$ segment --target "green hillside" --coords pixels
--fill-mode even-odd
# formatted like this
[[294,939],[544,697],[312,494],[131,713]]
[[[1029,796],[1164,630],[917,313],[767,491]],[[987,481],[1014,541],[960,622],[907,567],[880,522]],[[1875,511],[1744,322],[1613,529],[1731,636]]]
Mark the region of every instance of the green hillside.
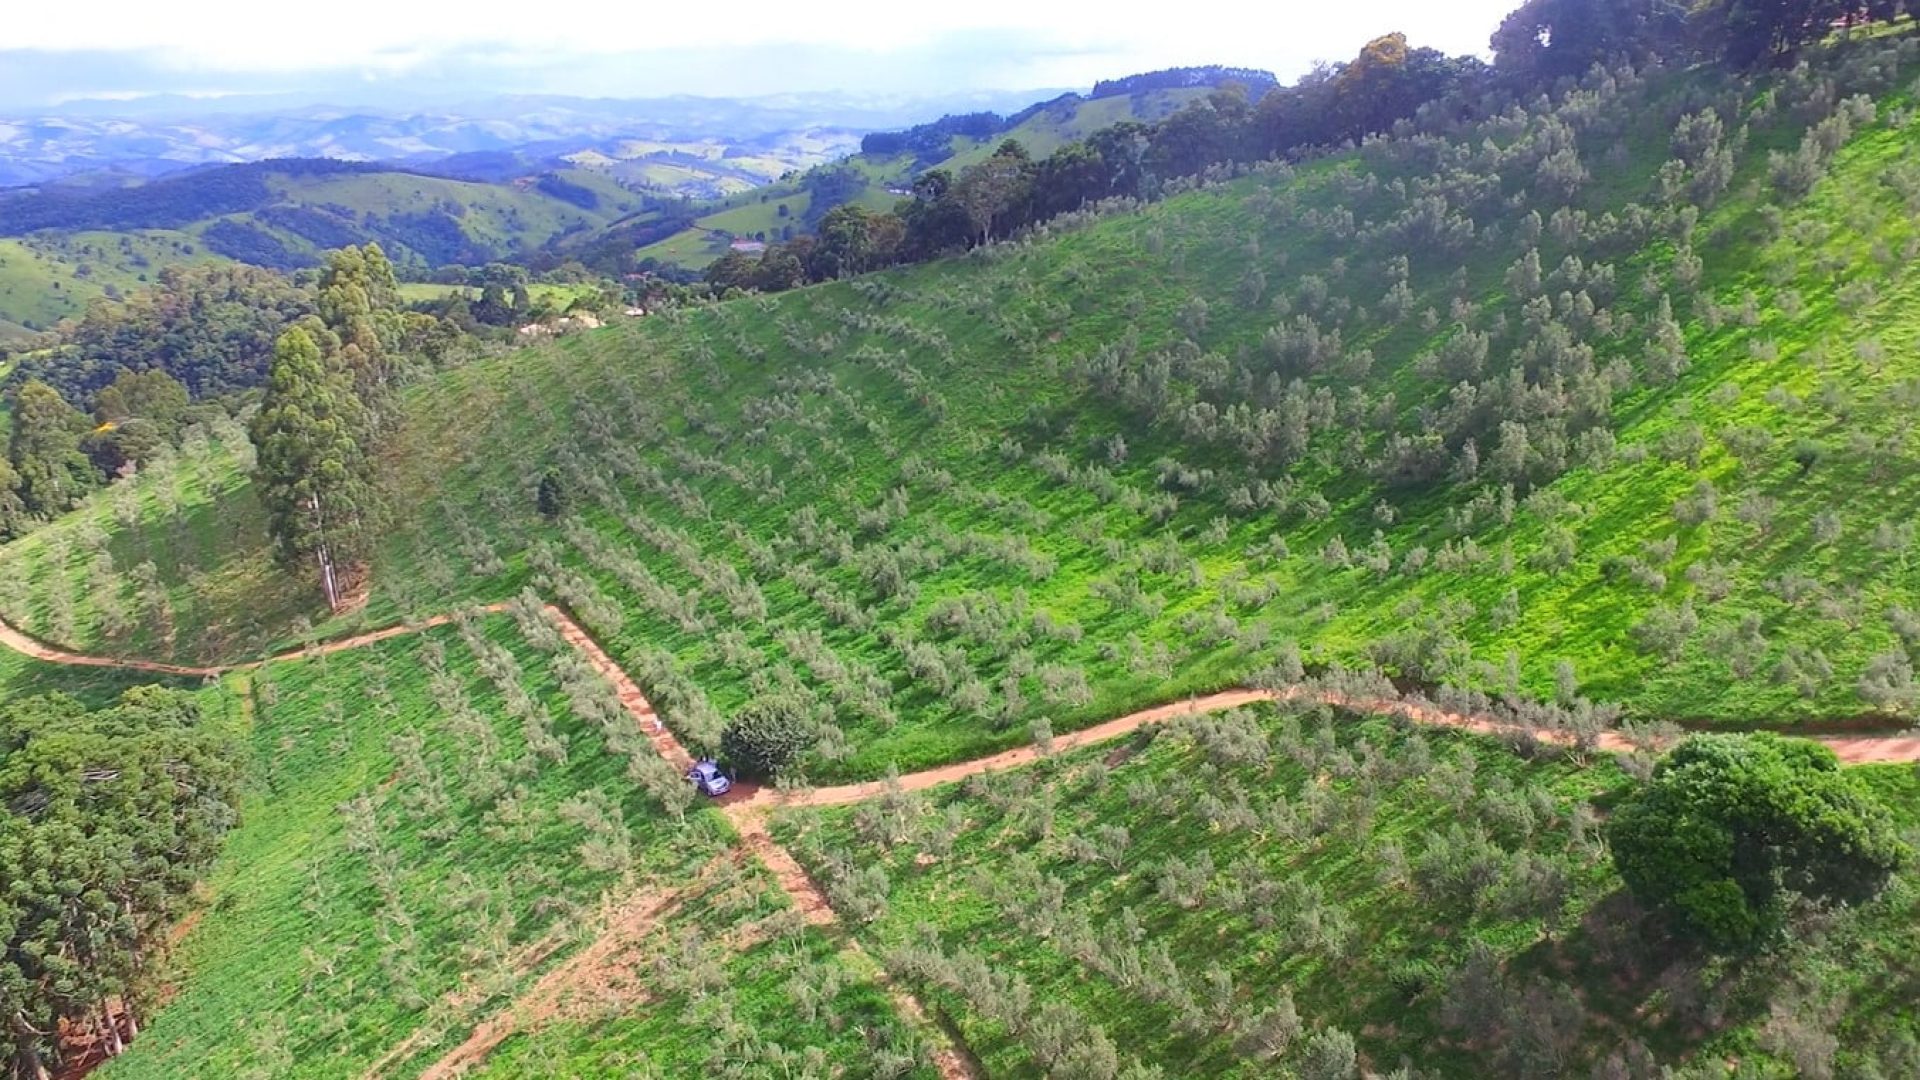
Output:
[[[239,261],[286,270],[315,265],[325,250],[378,241],[399,265],[417,271],[453,263],[476,264],[530,255],[566,235],[591,231],[640,210],[646,201],[605,174],[585,169],[566,169],[504,184],[470,182],[396,171],[350,170],[268,162],[249,167],[259,190],[211,195],[195,182],[219,171],[148,185],[161,193],[130,211],[92,207],[79,196],[63,215],[47,212],[50,221],[88,221],[115,213],[164,217],[174,222],[168,228],[46,228],[0,239],[0,321],[43,330],[63,318],[79,314],[92,299],[131,293],[149,282],[163,264]],[[94,195],[95,199],[133,198],[121,191]]]
[[[1467,121],[1441,107],[1340,152],[1213,168],[1147,202],[1112,199],[970,253],[789,291],[672,308],[395,384],[397,430],[378,447],[388,506],[363,606],[325,616],[311,570],[275,566],[244,440],[225,427],[0,552],[0,615],[42,639],[88,651],[227,661],[379,627],[433,628],[265,667],[252,687],[254,788],[180,957],[180,994],[107,1075],[446,1075],[650,1075],[1046,1077],[1897,1077],[1920,1064],[1914,861],[1893,836],[1920,837],[1920,745],[1875,742],[1896,764],[1849,768],[1802,740],[1703,738],[1669,841],[1690,859],[1675,907],[1624,888],[1621,831],[1685,753],[1654,761],[1672,727],[1895,734],[1920,717],[1915,419],[1920,389],[1920,37],[1906,24],[1745,77],[1713,64],[1586,72]],[[748,757],[722,734],[750,702],[790,719],[800,748],[775,781],[698,804],[654,752]],[[1126,740],[1054,753],[1060,735],[1216,689],[1297,684],[1318,675],[1361,712],[1265,705],[1133,730]],[[1443,708],[1506,718],[1500,739],[1447,729]],[[718,211],[738,226],[778,217],[777,202],[737,201]],[[335,197],[401,198],[354,175],[325,178]],[[647,699],[602,679],[617,664]],[[345,363],[322,395],[352,393]],[[481,232],[515,217],[470,210]],[[543,601],[580,626],[557,635]],[[988,755],[1032,747],[1033,767]]]
[[[737,196],[697,219],[691,228],[636,250],[633,256],[636,261],[655,259],[662,264],[700,270],[727,253],[734,238],[781,240],[784,229],[803,234],[808,227],[803,223],[813,203],[812,192],[783,184]],[[848,202],[873,210],[889,210],[901,197],[887,192],[888,182],[876,178],[858,190]]]
[[[1352,1035],[1371,1074],[1410,1064],[1424,1076],[1584,1076],[1614,1055],[1620,1066],[1741,1058],[1764,1077],[1794,1063],[1792,1003],[1823,1002],[1825,1024],[1857,1066],[1898,1045],[1912,1018],[1890,1005],[1875,976],[1912,977],[1916,958],[1901,936],[1920,910],[1920,894],[1909,881],[1827,933],[1796,943],[1775,965],[1718,969],[1668,952],[1636,933],[1600,836],[1600,821],[1631,783],[1614,762],[1527,761],[1488,738],[1265,707],[1178,723],[1155,738],[1063,754],[1031,770],[845,809],[789,812],[778,831],[847,910],[877,906],[861,937],[934,1003],[954,1016],[991,1076],[1043,1075],[1049,1036],[1043,1024],[1009,1006],[1016,979],[1043,1009],[1062,1011],[1083,1043],[1100,1031],[1124,1062],[1154,1062],[1171,1076],[1271,1077],[1277,1056],[1300,1062],[1331,1028]],[[1920,793],[1908,769],[1883,772],[1905,826],[1920,825]],[[970,979],[983,965],[998,981]]]
[[1018,141],[1034,158],[1041,158],[1069,143],[1080,140],[1100,130],[1128,120],[1148,123],[1164,119],[1189,103],[1206,97],[1212,90],[1207,87],[1165,89],[1064,102],[1048,106],[1006,132],[985,140],[955,138],[952,155],[934,166],[955,171],[986,159],[1006,140]]
[[149,284],[163,265],[227,261],[204,248],[191,233],[165,230],[143,230],[119,233],[90,230],[66,234],[41,234],[19,239],[0,239],[0,319],[29,329],[44,330],[66,317],[77,316],[97,297],[127,295]]
[[[1043,157],[1066,144],[1123,121],[1151,122],[1162,119],[1209,92],[1205,87],[1154,90],[1090,99],[1075,99],[1049,104],[1002,134],[985,139],[953,136],[949,154],[928,164],[907,153],[856,153],[826,168],[852,167],[867,181],[847,202],[880,212],[890,209],[902,198],[896,192],[907,187],[918,172],[932,167],[957,171],[985,159],[1009,138],[1022,144],[1033,157]],[[635,250],[635,261],[651,259],[668,266],[700,271],[727,253],[732,238],[780,239],[784,226],[799,234],[808,231],[803,221],[813,199],[801,182],[781,181],[702,205],[707,209],[689,228]],[[787,206],[788,216],[778,214],[781,205]]]
[[[1670,78],[1582,92],[1549,116],[1504,121],[1514,160],[1474,174],[1472,158],[1423,186],[1479,192],[1485,226],[1412,187],[1432,150],[1379,149],[1239,180],[993,254],[610,329],[453,373],[413,392],[414,419],[398,462],[402,532],[376,567],[376,615],[433,599],[505,597],[529,579],[573,580],[623,647],[679,671],[724,713],[762,677],[790,678],[841,705],[854,758],[825,770],[872,773],[1018,741],[1041,714],[1062,730],[1123,706],[1244,678],[1282,642],[1298,641],[1310,663],[1376,661],[1419,679],[1552,696],[1567,664],[1582,691],[1643,717],[1785,722],[1912,707],[1898,691],[1915,492],[1904,467],[1914,271],[1869,249],[1902,250],[1912,227],[1887,170],[1920,139],[1893,98],[1843,146],[1808,198],[1777,203],[1768,152],[1797,145],[1815,81],[1785,79],[1765,116],[1740,105],[1749,134],[1725,198],[1690,226],[1690,248],[1647,210],[1674,117],[1731,94]],[[1605,167],[1530,245],[1527,193],[1538,182],[1537,140],[1577,120]],[[573,469],[586,509],[565,532],[537,523],[525,485],[549,461]],[[1670,297],[1687,366],[1669,379],[1647,352],[1660,294]],[[656,608],[621,577],[701,594],[694,609]],[[1543,271],[1536,298],[1510,296],[1534,249]],[[943,654],[941,675],[915,659],[922,645]],[[747,646],[722,648],[714,634],[736,629]]]
[[[602,1023],[643,999],[662,1009],[652,1033],[671,1027],[666,1007],[651,991],[655,957],[690,961],[680,999],[721,995],[744,1020],[773,1031],[793,1009],[784,999],[789,972],[809,971],[846,989],[825,1005],[846,1023],[842,1037],[822,1044],[837,1063],[858,1066],[870,1052],[860,1030],[884,1047],[898,1022],[863,980],[835,971],[835,953],[803,924],[781,918],[779,895],[721,853],[728,837],[714,813],[699,813],[677,828],[634,789],[623,760],[638,751],[579,712],[587,695],[609,693],[596,677],[561,665],[555,649],[525,635],[545,628],[537,613],[526,627],[503,615],[318,661],[284,661],[234,685],[256,703],[250,734],[255,781],[220,872],[204,885],[210,903],[175,957],[188,982],[129,1053],[101,1075],[112,1077],[417,1075],[458,1045],[476,1022],[508,1008],[547,974],[562,970],[629,908],[651,899],[660,914],[631,926],[625,951],[581,970],[571,993],[554,999],[557,1027],[530,1029],[523,1038],[563,1040],[573,1024]],[[682,1065],[737,1046],[648,1041],[646,1057]],[[762,938],[760,955],[728,960],[721,941]],[[707,965],[761,967],[763,977],[731,984]]]
[[[1911,226],[1886,168],[1914,150],[1914,128],[1864,123],[1808,198],[1775,209],[1767,152],[1796,145],[1803,124],[1787,102],[1756,118],[1726,198],[1699,220],[1679,257],[1666,229],[1629,249],[1615,224],[1605,261],[1542,228],[1540,298],[1508,297],[1508,268],[1528,263],[1525,215],[1504,209],[1453,256],[1416,256],[1400,279],[1403,234],[1465,233],[1464,215],[1394,194],[1409,167],[1391,149],[1233,182],[1021,248],[589,336],[499,366],[463,372],[436,391],[418,436],[442,502],[382,576],[425,580],[464,530],[506,565],[493,586],[446,566],[438,576],[483,596],[515,588],[528,571],[519,551],[542,538],[619,613],[618,638],[657,664],[662,650],[725,711],[758,679],[857,657],[890,691],[847,718],[859,772],[1018,741],[1030,719],[1049,713],[1059,729],[1136,701],[1241,679],[1280,641],[1299,641],[1311,662],[1378,660],[1412,677],[1551,696],[1564,661],[1582,690],[1645,717],[1763,722],[1912,708],[1897,691],[1913,572],[1906,545],[1916,497],[1903,456],[1913,280],[1905,262],[1860,260],[1874,243],[1899,251]],[[1589,222],[1643,201],[1668,144],[1668,114],[1694,112],[1699,88],[1672,80],[1610,91],[1632,124],[1599,137],[1627,152],[1577,199]],[[520,509],[533,458],[460,460],[462,445],[547,447],[595,495],[572,537],[501,521]],[[1483,398],[1501,392],[1486,370],[1508,370],[1513,403],[1476,405],[1479,472],[1464,483],[1461,435],[1431,434],[1471,364]],[[1686,370],[1649,372],[1650,293],[1672,295]],[[655,610],[620,579],[631,560],[674,590],[701,589],[698,611]],[[714,566],[731,563],[765,595],[771,618],[739,619]],[[966,668],[908,674],[913,639],[967,656]],[[1088,692],[1041,699],[1037,669],[1059,664],[1085,675]],[[1444,310],[1500,342],[1481,360]],[[824,695],[853,693],[857,670],[807,685]],[[1248,467],[1246,442],[1291,465]],[[742,631],[750,648],[721,650],[715,631]],[[966,706],[926,688],[957,677]],[[1584,435],[1551,417],[1593,417]]]
[[81,509],[0,548],[0,619],[45,640],[104,653],[183,662],[206,661],[264,653],[267,645],[286,639],[317,605],[302,582],[290,580],[273,564],[264,517],[247,481],[254,450],[236,426],[190,437],[179,455],[150,465],[135,477],[94,493]]

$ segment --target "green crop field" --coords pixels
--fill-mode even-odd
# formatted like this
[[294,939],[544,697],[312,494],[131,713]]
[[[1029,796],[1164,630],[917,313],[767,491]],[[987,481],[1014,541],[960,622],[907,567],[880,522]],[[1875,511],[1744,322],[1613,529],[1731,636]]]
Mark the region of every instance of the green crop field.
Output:
[[[1565,681],[1640,718],[1782,723],[1902,709],[1900,642],[1912,632],[1914,471],[1903,464],[1915,385],[1913,263],[1871,254],[1905,249],[1915,234],[1896,183],[1920,142],[1897,94],[1844,141],[1807,199],[1777,203],[1766,153],[1797,144],[1806,122],[1791,79],[1742,121],[1749,132],[1724,198],[1689,224],[1686,246],[1665,227],[1626,247],[1627,221],[1669,151],[1669,121],[1726,92],[1672,76],[1574,100],[1538,121],[1552,131],[1577,107],[1609,166],[1539,228],[1505,209],[1476,232],[1462,214],[1395,194],[1423,173],[1392,146],[1238,180],[991,253],[599,331],[460,370],[411,391],[411,426],[396,459],[397,538],[376,563],[372,621],[461,599],[499,599],[536,580],[594,623],[642,678],[684,691],[667,705],[697,742],[748,696],[782,685],[814,699],[840,732],[816,753],[816,776],[878,775],[1020,743],[1042,718],[1061,732],[1130,706],[1242,681],[1293,642],[1309,664],[1379,662],[1413,679],[1550,698]],[[534,517],[529,485],[550,464],[572,475],[581,513],[562,528]],[[1648,342],[1666,296],[1680,358],[1656,372]],[[1457,256],[1404,255],[1403,233],[1423,229],[1454,236]],[[1470,183],[1527,191],[1538,166],[1525,156]],[[1579,255],[1610,219],[1604,254]],[[1501,120],[1519,148],[1531,127]]]
[[274,564],[263,514],[249,484],[253,448],[237,424],[189,436],[178,454],[150,465],[137,476],[94,493],[80,509],[0,549],[0,616],[21,630],[55,644],[90,651],[186,663],[262,656],[270,647],[295,644],[302,622],[324,608],[303,582],[284,575]]
[[[1767,1058],[1781,1021],[1768,1006],[1789,1001],[1843,1002],[1833,1030],[1856,1051],[1884,1045],[1906,1022],[1881,1010],[1887,993],[1919,973],[1901,935],[1920,909],[1911,879],[1795,946],[1778,965],[1723,968],[1675,955],[1620,924],[1625,900],[1599,840],[1599,822],[1628,782],[1615,762],[1527,761],[1491,739],[1304,710],[1262,708],[1176,723],[1154,738],[1072,752],[1035,767],[925,794],[895,793],[858,808],[787,812],[775,826],[843,910],[864,917],[863,939],[959,1024],[992,1076],[1044,1075],[1046,1024],[1007,1005],[1021,995],[1080,1017],[1069,1030],[1102,1030],[1122,1060],[1158,1065],[1169,1076],[1273,1076],[1274,1059],[1332,1027],[1355,1036],[1368,1067],[1383,1072],[1409,1061],[1427,1076],[1515,1075],[1580,1075],[1627,1044],[1616,1034],[1625,1028],[1663,1061]],[[1920,825],[1920,803],[1910,770],[1886,770],[1903,822]],[[1457,971],[1494,969],[1494,985],[1459,989]],[[1808,972],[1809,985],[1790,985],[1782,971]],[[996,976],[986,984],[965,974],[982,965]]]
[[[432,476],[444,498],[380,576],[504,595],[532,576],[567,583],[644,673],[693,686],[721,714],[765,686],[797,683],[830,708],[848,738],[821,775],[878,774],[1017,743],[1040,716],[1060,731],[1126,706],[1243,679],[1285,642],[1299,642],[1309,663],[1379,661],[1413,677],[1549,696],[1563,678],[1642,717],[1758,723],[1912,707],[1878,685],[1899,675],[1917,491],[1905,460],[1916,280],[1908,263],[1865,255],[1912,239],[1887,169],[1914,156],[1920,128],[1877,121],[1849,140],[1808,199],[1775,209],[1764,152],[1799,140],[1785,105],[1754,121],[1728,196],[1691,226],[1693,270],[1664,234],[1591,269],[1545,227],[1538,261],[1609,296],[1607,316],[1572,340],[1545,291],[1524,305],[1506,294],[1526,225],[1490,230],[1453,260],[1413,259],[1402,291],[1389,241],[1394,163],[1349,157],[1188,195],[1022,247],[591,335],[453,377],[421,399],[415,492]],[[1578,442],[1560,425],[1544,447],[1492,422],[1472,480],[1397,482],[1399,467],[1424,469],[1418,426],[1441,407],[1486,409],[1448,390],[1467,335],[1433,316],[1446,308],[1543,365],[1556,349],[1606,420]],[[1639,198],[1667,147],[1666,121],[1695,91],[1654,83],[1621,92],[1634,116],[1608,142],[1628,152],[1584,193],[1587,221]],[[572,466],[586,507],[566,531],[539,525],[526,492],[536,461]],[[1681,294],[1674,313],[1685,370],[1646,374],[1650,293]],[[1251,423],[1299,425],[1300,435],[1234,433],[1207,391],[1251,380]],[[1236,440],[1300,440],[1287,469],[1249,468]],[[1262,356],[1310,354],[1292,384],[1244,370]],[[462,445],[545,448],[516,461],[461,452]],[[524,553],[553,545],[538,575]],[[467,566],[500,567],[491,585]]]
[[[722,852],[730,836],[716,814],[698,811],[678,825],[634,787],[625,760],[653,753],[601,679],[580,667],[536,611],[520,621],[500,615],[321,659],[284,661],[232,682],[235,693],[252,694],[253,786],[219,872],[204,885],[208,904],[174,957],[186,984],[132,1051],[103,1075],[413,1076],[461,1043],[476,1024],[525,1000],[551,1010],[551,1029],[531,1017],[509,1048],[567,1044],[577,1026],[613,1022],[644,1001],[654,1033],[728,1013],[758,1031],[777,1032],[796,981],[822,988],[808,1000],[846,1025],[842,1039],[815,1044],[835,1063],[858,1064],[872,1051],[916,1055],[914,1042],[864,976],[842,969],[831,944],[792,916],[780,894]],[[700,1062],[710,1053],[761,1054],[723,1034],[655,1050],[662,1062]],[[728,981],[738,964],[752,965],[760,977]],[[762,942],[736,960],[728,946]],[[580,956],[595,941],[610,949]]]
[[[308,569],[275,565],[242,432],[226,424],[0,551],[0,615],[31,635],[88,652],[219,663],[398,624],[434,628],[228,676],[223,721],[245,726],[254,769],[239,823],[173,958],[178,993],[106,1076],[991,1076],[1145,1080],[1177,1076],[1713,1077],[1912,1076],[1920,1066],[1915,871],[1850,850],[1857,904],[1783,904],[1787,935],[1750,954],[1710,954],[1628,897],[1615,863],[1668,721],[1709,728],[1892,734],[1920,717],[1920,467],[1920,37],[1906,31],[1810,53],[1813,64],[1737,78],[1712,66],[1605,73],[1468,123],[1441,112],[1342,152],[1214,170],[1145,204],[1109,200],[967,254],[771,295],[689,305],[430,372],[397,386],[398,429],[379,447],[387,513],[364,604],[328,617]],[[555,631],[542,604],[555,604],[627,673],[685,748],[709,756],[748,703],[791,704],[807,744],[774,785],[698,803],[647,739],[645,711]],[[1052,753],[1057,737],[1150,705],[1315,675],[1369,707],[1396,692],[1558,733],[1492,738],[1379,717],[1265,705],[1139,730],[1127,741]],[[101,702],[127,679],[0,658],[0,694],[64,687]],[[1829,775],[1793,807],[1746,807],[1845,836],[1861,793]],[[1909,763],[1850,771],[1920,838],[1920,776]],[[503,204],[468,211],[468,226],[498,241],[573,222]],[[438,196],[347,176],[323,197],[422,208]],[[715,210],[736,232],[778,218],[750,195]],[[1637,752],[1602,756],[1569,739],[1610,725]],[[992,774],[985,755],[1028,746],[1039,764]],[[778,788],[879,781],[789,803]],[[1755,862],[1810,857],[1769,834]]]

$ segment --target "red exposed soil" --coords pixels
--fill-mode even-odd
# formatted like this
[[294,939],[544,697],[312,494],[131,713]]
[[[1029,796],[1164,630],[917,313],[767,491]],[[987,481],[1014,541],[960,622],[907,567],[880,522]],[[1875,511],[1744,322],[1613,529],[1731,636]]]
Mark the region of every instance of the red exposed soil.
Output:
[[602,1015],[626,1005],[643,1003],[650,997],[636,976],[634,954],[657,924],[680,901],[681,891],[642,890],[631,895],[607,914],[602,932],[594,941],[543,976],[509,1007],[473,1028],[467,1039],[421,1073],[421,1080],[448,1080],[479,1064],[499,1044],[518,1031],[534,1029],[557,1018],[580,1015],[583,1011]]
[[671,764],[683,770],[692,765],[693,759],[663,722],[637,685],[563,609],[549,604],[545,610],[556,623],[564,640],[582,654],[596,671],[612,684],[622,705],[640,726],[658,753]]

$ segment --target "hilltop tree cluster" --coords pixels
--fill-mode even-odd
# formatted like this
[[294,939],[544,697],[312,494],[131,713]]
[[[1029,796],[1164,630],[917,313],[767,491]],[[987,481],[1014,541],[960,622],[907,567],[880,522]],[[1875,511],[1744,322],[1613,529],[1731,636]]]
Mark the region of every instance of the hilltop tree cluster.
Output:
[[[731,252],[710,267],[705,278],[717,290],[777,291],[900,263],[917,262],[1009,238],[1022,229],[1110,200],[1151,200],[1210,170],[1302,157],[1411,125],[1428,131],[1547,92],[1599,65],[1680,62],[1711,56],[1739,68],[1784,59],[1837,26],[1892,19],[1906,12],[1906,0],[1787,2],[1780,0],[1712,0],[1688,10],[1662,0],[1529,0],[1505,19],[1491,38],[1494,64],[1410,45],[1402,33],[1370,41],[1352,61],[1317,68],[1289,87],[1229,82],[1158,123],[1122,122],[1035,160],[1018,141],[1007,140],[986,160],[955,171],[935,168],[914,178],[913,197],[889,213],[839,205],[825,216],[817,233],[774,246],[758,257]],[[898,137],[868,137],[874,153],[913,149],[925,157],[959,134],[983,139],[994,134],[993,114],[978,114],[914,128]],[[1585,177],[1565,162],[1543,163],[1543,178],[1576,188]],[[1180,85],[1184,68],[1160,74]]]

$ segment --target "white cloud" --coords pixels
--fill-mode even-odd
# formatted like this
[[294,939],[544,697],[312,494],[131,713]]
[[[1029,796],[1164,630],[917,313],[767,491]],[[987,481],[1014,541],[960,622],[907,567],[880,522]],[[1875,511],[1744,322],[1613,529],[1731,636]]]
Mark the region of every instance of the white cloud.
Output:
[[[777,45],[877,54],[932,46],[978,32],[1027,45],[1020,68],[974,85],[1060,85],[1173,64],[1215,62],[1259,66],[1294,75],[1313,59],[1346,59],[1373,35],[1403,29],[1414,42],[1454,52],[1483,52],[1487,36],[1513,0],[1362,0],[1340,5],[1302,2],[1212,6],[1203,13],[1162,5],[1007,0],[775,3],[765,0],[696,3],[685,0],[574,0],[545,7],[498,0],[333,0],[325,4],[268,6],[253,0],[92,0],[83,19],[62,4],[20,3],[0,23],[0,49],[139,51],[174,71],[243,73],[361,71],[377,75],[418,71],[450,56],[484,49],[500,68],[524,61]],[[980,75],[992,74],[994,56],[984,55]]]

